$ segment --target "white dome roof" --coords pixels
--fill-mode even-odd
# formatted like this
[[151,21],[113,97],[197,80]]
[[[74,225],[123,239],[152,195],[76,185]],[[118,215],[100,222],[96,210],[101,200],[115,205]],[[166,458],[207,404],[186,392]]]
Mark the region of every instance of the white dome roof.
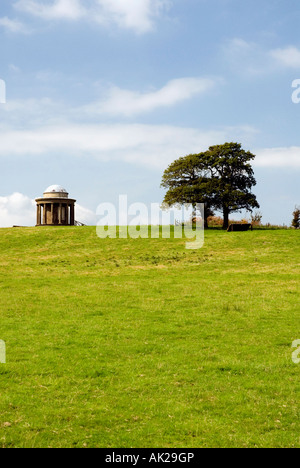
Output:
[[66,189],[59,185],[52,185],[46,189],[44,193],[68,193]]

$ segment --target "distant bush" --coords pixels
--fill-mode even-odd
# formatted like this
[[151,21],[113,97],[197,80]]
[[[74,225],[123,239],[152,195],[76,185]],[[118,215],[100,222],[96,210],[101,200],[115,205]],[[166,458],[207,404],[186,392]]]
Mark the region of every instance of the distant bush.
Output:
[[223,225],[223,218],[216,216],[209,216],[208,219],[208,226],[211,227],[222,227]]
[[[267,230],[287,229],[289,228],[285,225],[275,225],[270,223],[262,224],[261,222],[262,218],[262,214],[259,212],[255,212],[257,213],[252,214],[250,220],[245,219],[239,220],[235,220],[231,219],[228,224],[249,224],[251,223],[254,229]],[[222,217],[214,216],[210,216],[208,219],[208,224],[209,228],[221,228],[223,224],[223,220]],[[300,223],[300,218],[299,221]]]
[[253,226],[261,226],[262,216],[263,215],[259,212],[254,212],[256,213],[251,214],[251,222]]
[[296,206],[294,212],[293,211],[293,216],[292,227],[296,229],[300,229],[300,206]]
[[[210,216],[208,219],[208,226],[211,227],[222,227],[223,225],[223,219],[222,217],[214,216]],[[249,224],[249,222],[247,219],[237,220],[230,219],[229,222],[229,224]]]
[[254,229],[259,230],[280,230],[289,229],[288,226],[284,225],[274,225],[270,223],[266,223],[266,224],[263,225],[263,224],[255,226],[254,225]]

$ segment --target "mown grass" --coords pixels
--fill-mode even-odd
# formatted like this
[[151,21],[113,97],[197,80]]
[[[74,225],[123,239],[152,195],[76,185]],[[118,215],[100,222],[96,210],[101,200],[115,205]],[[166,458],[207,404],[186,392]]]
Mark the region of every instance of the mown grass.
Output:
[[0,273],[1,315],[0,338],[7,344],[7,364],[0,366],[0,447],[296,447],[300,447],[300,414],[299,407],[300,367],[292,363],[292,340],[300,339],[299,280],[300,265],[299,232],[290,230],[229,233],[216,230],[206,232],[205,245],[201,250],[186,250],[184,240],[146,239],[98,239],[95,228],[37,228],[0,230]]

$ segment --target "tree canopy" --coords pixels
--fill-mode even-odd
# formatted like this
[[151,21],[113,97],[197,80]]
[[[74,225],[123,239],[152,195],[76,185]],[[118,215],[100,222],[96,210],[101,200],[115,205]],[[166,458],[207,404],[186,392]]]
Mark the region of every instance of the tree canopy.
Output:
[[251,211],[259,206],[255,196],[251,191],[256,182],[251,164],[255,157],[251,152],[243,150],[241,144],[237,143],[224,143],[226,144],[209,147],[208,151],[197,154],[192,154],[175,160],[164,172],[161,186],[168,189],[163,202],[171,205],[189,203],[194,206],[198,203],[205,203],[205,220],[207,226],[207,218],[211,213],[213,209],[223,211],[224,229],[228,227],[230,213],[244,209]]

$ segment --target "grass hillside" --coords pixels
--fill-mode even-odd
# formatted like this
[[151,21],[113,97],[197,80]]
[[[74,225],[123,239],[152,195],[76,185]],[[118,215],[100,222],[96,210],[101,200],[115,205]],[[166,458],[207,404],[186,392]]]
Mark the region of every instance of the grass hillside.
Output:
[[299,232],[290,230],[229,233],[215,230],[207,232],[204,247],[197,251],[186,250],[184,240],[98,239],[95,228],[0,229],[0,276],[1,308],[0,337],[7,345],[7,364],[0,364],[0,447],[263,447],[300,447],[300,412],[299,408],[300,366],[292,362],[292,341],[300,338],[300,265]]

